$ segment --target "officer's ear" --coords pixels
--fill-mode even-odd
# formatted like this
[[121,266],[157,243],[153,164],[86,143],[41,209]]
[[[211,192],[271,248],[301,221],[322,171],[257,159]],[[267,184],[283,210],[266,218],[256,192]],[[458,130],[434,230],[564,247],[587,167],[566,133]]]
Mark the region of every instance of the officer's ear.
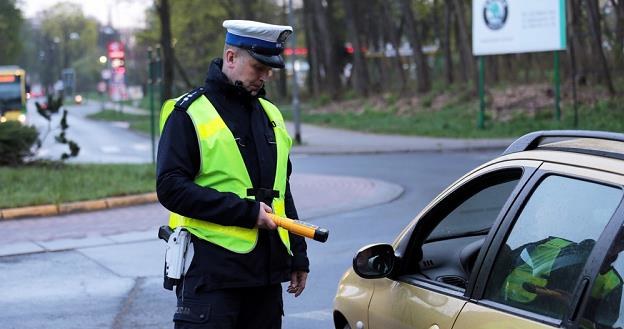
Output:
[[224,53],[224,59],[223,57],[224,65],[225,65],[231,69],[235,64],[237,53],[235,49],[231,48],[227,48]]

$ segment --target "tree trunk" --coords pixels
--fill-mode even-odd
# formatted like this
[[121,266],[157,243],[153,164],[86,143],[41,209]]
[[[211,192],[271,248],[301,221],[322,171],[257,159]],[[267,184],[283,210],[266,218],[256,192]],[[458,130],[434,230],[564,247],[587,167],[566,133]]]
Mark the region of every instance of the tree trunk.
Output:
[[616,20],[615,31],[614,40],[615,38],[613,53],[614,51],[614,60],[617,73],[621,73],[624,68],[624,0],[610,0],[615,12]]
[[382,7],[379,1],[371,1],[369,5],[369,10],[367,14],[368,20],[366,27],[365,34],[368,38],[365,43],[373,51],[375,55],[372,63],[375,68],[375,73],[372,77],[371,82],[371,89],[379,92],[384,91],[391,90],[393,86],[393,81],[391,78],[391,73],[387,66],[387,58],[385,54],[385,40],[383,30],[383,25],[384,18],[382,15]]
[[400,94],[405,91],[407,84],[407,80],[403,65],[399,51],[400,47],[400,40],[401,36],[399,33],[399,29],[393,25],[393,12],[391,9],[391,2],[382,0],[381,3],[381,18],[384,24],[384,44],[389,43],[391,44],[395,51],[395,55],[392,60],[400,77]]
[[353,50],[353,64],[352,75],[355,89],[361,96],[368,96],[368,91],[369,79],[367,66],[362,50],[359,33],[355,19],[356,7],[354,0],[343,0],[345,8],[345,16],[347,24],[348,33],[351,37]]
[[[514,81],[518,78],[518,74],[512,70],[508,69],[507,70],[503,70],[505,73],[503,78],[507,81]],[[508,54],[509,55],[503,55],[503,67],[507,68],[511,68],[514,67],[514,63],[512,60],[512,55]]]
[[[455,49],[459,50],[459,57],[460,63],[459,68],[459,75],[461,76],[461,80],[466,84],[470,79],[470,72],[467,68],[470,63],[471,62],[466,60],[466,56],[463,56],[462,50],[462,46],[460,38],[460,33],[461,35],[459,20],[457,19],[457,15],[454,15],[455,19],[453,21],[453,26],[455,37],[454,39],[455,43]],[[455,12],[454,6],[451,6],[453,14]],[[451,1],[453,0],[448,0]]]
[[[279,96],[283,99],[286,99],[288,95],[287,92],[288,91],[287,84],[287,78],[286,69],[281,69],[278,73],[279,78],[275,80],[277,80],[277,88]],[[283,23],[288,21],[287,16],[287,11],[288,5],[287,0],[283,0],[282,3],[281,19]],[[292,53],[293,59],[295,55],[293,48],[293,55]]]
[[453,62],[451,48],[451,28],[453,24],[452,13],[452,6],[449,0],[446,0],[444,4],[444,30],[443,34],[441,38],[441,45],[444,58],[444,73],[445,79],[448,85],[452,84],[454,79],[453,74]]
[[323,86],[325,86],[325,90],[330,94],[332,98],[336,99],[340,92],[339,70],[335,56],[334,38],[330,31],[328,15],[330,14],[323,6],[323,0],[312,0],[315,7],[315,14],[314,16],[318,30],[317,39],[323,51],[323,65],[325,69],[325,73]]
[[470,42],[469,28],[466,22],[464,14],[465,12],[462,0],[452,0],[453,4],[453,9],[456,15],[458,26],[458,33],[456,36],[459,42],[458,43],[460,55],[463,59],[463,76],[466,81],[470,79],[471,75],[477,74],[474,69],[472,52]]
[[488,66],[488,71],[490,71],[490,77],[494,84],[498,84],[500,81],[499,71],[498,68],[498,64],[500,56],[499,55],[495,55],[493,56],[488,56],[489,61]]
[[311,2],[315,0],[304,0],[304,26],[306,37],[306,46],[308,50],[308,57],[310,68],[309,80],[311,88],[311,91],[314,96],[318,96],[320,92],[321,78],[321,73],[320,54],[321,50],[316,41],[316,37],[318,34],[318,30],[315,23],[314,16],[314,11],[315,7]]
[[585,0],[588,10],[590,31],[592,35],[591,39],[594,44],[595,51],[597,55],[601,71],[601,77],[605,84],[611,96],[615,94],[615,93],[606,58],[602,46],[602,38],[600,26],[600,15],[598,1],[596,0]]
[[585,43],[585,38],[582,37],[582,20],[581,0],[569,0],[569,13],[567,16],[569,19],[568,26],[570,27],[571,39],[575,53],[575,59],[577,70],[576,78],[584,80],[590,66],[588,60],[587,51],[589,48]]
[[532,68],[532,60],[533,54],[529,53],[527,53],[526,56],[525,69],[524,76],[524,80],[525,84],[528,84],[530,81],[530,75]]
[[241,4],[243,15],[243,19],[250,20],[256,20],[255,9],[257,0],[246,0]]
[[172,90],[174,75],[174,56],[172,44],[170,16],[170,8],[168,0],[160,0],[156,5],[161,24],[161,35],[160,42],[163,56],[162,61],[163,69],[161,103],[173,97]]
[[414,61],[417,67],[417,84],[419,92],[424,93],[431,90],[431,82],[429,76],[429,70],[425,55],[422,51],[422,44],[420,35],[417,29],[417,23],[414,17],[411,7],[411,2],[408,0],[401,0],[401,6],[405,19],[407,34],[409,38],[413,54]]

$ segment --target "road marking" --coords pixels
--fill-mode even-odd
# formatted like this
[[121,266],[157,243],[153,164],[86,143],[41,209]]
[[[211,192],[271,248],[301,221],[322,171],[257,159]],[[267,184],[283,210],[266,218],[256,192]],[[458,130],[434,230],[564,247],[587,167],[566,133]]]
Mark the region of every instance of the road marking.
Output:
[[136,143],[132,145],[132,148],[136,150],[143,151],[149,150],[151,149],[151,145],[148,143]]
[[110,145],[112,146],[101,146],[100,149],[102,152],[107,153],[118,153],[121,151],[119,147]]
[[113,126],[125,129],[128,129],[130,127],[130,123],[125,121],[114,121],[110,123],[113,125]]
[[304,319],[313,320],[324,321],[332,319],[332,310],[330,309],[326,309],[322,310],[319,310],[307,312],[297,313],[291,314],[287,314],[286,317],[291,317]]

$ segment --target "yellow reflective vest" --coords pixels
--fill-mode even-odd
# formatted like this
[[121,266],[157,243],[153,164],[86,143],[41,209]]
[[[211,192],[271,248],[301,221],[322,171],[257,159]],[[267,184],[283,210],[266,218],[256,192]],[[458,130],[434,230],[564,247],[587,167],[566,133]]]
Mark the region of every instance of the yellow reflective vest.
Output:
[[539,245],[528,255],[533,264],[528,264],[525,262],[521,265],[513,269],[511,273],[506,278],[503,284],[503,296],[505,300],[511,300],[522,303],[528,303],[534,301],[538,294],[530,292],[525,289],[524,284],[527,283],[540,288],[545,288],[548,283],[548,279],[554,263],[562,249],[570,245],[571,242],[558,238],[553,238]]
[[[249,198],[246,191],[253,187],[243,159],[233,135],[212,104],[205,96],[201,95],[193,101],[186,111],[192,120],[197,135],[200,152],[200,169],[194,181],[198,185],[211,188],[223,192],[231,192],[242,198]],[[195,219],[171,212],[169,221],[169,225],[173,228],[180,226],[184,227],[198,237],[236,253],[247,253],[253,250],[257,242],[258,236],[258,228],[251,229],[235,226],[224,226],[213,223],[208,220]],[[285,201],[288,155],[292,144],[292,140],[287,132],[282,115],[277,107],[265,99],[257,98],[272,124],[275,135],[277,153],[276,170],[273,189],[279,192],[279,196],[273,200],[272,207],[274,214],[285,217]],[[189,94],[173,99],[167,100],[161,109],[160,126],[161,133],[168,117],[174,109],[176,102]],[[292,255],[288,231],[278,227],[278,233],[288,252]]]

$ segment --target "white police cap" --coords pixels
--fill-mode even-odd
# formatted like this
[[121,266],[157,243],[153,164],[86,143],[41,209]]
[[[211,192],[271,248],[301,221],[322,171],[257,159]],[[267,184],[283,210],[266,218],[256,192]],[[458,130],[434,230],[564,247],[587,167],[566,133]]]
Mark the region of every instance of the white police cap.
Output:
[[223,27],[227,29],[225,43],[234,46],[248,50],[251,56],[263,64],[276,68],[284,68],[284,62],[281,53],[283,52],[286,39],[291,35],[293,30],[291,26],[276,25],[246,20],[227,20],[223,22]]

